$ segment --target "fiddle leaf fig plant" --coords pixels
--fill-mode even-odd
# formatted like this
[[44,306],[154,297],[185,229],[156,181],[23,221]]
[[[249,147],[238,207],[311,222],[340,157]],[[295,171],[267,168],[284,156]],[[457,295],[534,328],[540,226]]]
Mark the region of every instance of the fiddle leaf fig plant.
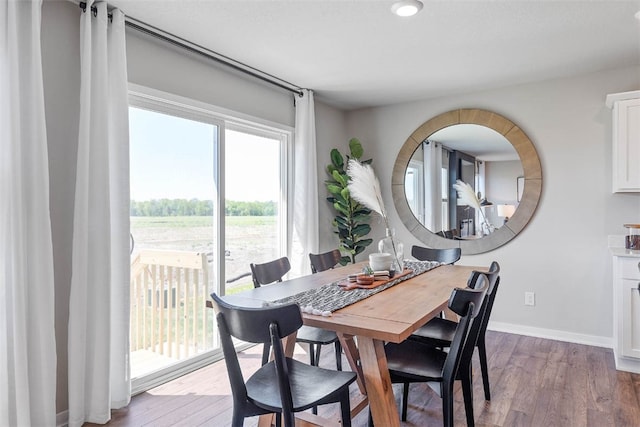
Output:
[[349,142],[349,154],[343,156],[338,149],[332,149],[330,153],[331,162],[326,169],[330,178],[324,182],[330,195],[327,198],[337,213],[332,222],[339,239],[339,249],[343,254],[340,264],[356,263],[356,256],[364,251],[367,246],[371,244],[374,240],[364,237],[371,232],[370,222],[371,210],[358,202],[352,199],[348,188],[349,177],[345,169],[349,159],[355,159],[364,164],[370,164],[372,160],[360,160],[364,153],[362,145],[357,138],[352,138]]

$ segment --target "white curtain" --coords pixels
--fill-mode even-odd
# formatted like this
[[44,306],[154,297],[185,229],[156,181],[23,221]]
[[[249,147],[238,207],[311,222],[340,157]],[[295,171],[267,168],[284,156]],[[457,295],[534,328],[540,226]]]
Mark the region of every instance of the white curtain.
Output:
[[424,176],[425,182],[425,226],[434,232],[438,232],[443,229],[442,212],[440,208],[442,204],[442,148],[441,144],[431,141],[427,141],[422,144],[424,151],[424,168],[425,172]]
[[296,108],[294,146],[294,195],[293,214],[294,232],[292,256],[292,268],[301,274],[306,274],[310,273],[308,253],[318,253],[319,249],[318,212],[318,182],[314,99],[312,90],[303,89],[303,96],[294,95]]
[[56,355],[54,324],[54,290],[53,259],[49,204],[49,179],[40,40],[41,16],[41,0],[29,1],[8,0],[0,3],[0,426],[55,425]]
[[[72,274],[68,330],[69,396],[69,426],[78,426],[85,422],[106,423],[110,418],[110,409],[126,406],[130,400],[129,339],[129,284],[130,276],[129,240],[129,151],[127,86],[124,17],[121,11],[115,9],[108,12],[106,2],[88,2],[86,12],[81,15],[81,92],[73,237]],[[97,16],[89,11],[92,6],[97,7]],[[112,23],[109,23],[108,13],[112,14]]]

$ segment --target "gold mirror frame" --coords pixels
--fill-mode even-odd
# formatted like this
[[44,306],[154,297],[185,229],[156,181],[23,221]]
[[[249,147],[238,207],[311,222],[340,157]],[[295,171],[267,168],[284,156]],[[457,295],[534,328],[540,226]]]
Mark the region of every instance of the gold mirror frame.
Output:
[[[427,121],[412,133],[401,148],[394,165],[392,176],[392,195],[397,212],[402,222],[412,234],[427,246],[433,248],[443,248],[460,247],[463,254],[476,254],[491,251],[507,243],[523,230],[533,216],[539,202],[542,191],[542,172],[540,160],[532,141],[521,129],[508,119],[496,113],[480,109],[458,109],[441,114]],[[524,174],[524,186],[522,198],[514,214],[505,225],[497,229],[490,235],[474,240],[451,240],[432,233],[417,220],[407,203],[404,184],[406,171],[410,160],[417,147],[434,132],[455,124],[475,124],[491,128],[505,137],[514,147],[520,158]]]

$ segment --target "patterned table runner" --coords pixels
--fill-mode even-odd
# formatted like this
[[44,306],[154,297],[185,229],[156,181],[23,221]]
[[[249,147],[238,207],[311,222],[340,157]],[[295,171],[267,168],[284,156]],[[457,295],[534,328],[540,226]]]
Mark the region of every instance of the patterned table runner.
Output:
[[272,301],[273,303],[282,304],[294,302],[298,304],[304,312],[317,311],[313,314],[318,314],[323,313],[327,315],[332,312],[340,309],[383,291],[397,284],[437,267],[442,264],[437,262],[405,260],[405,268],[413,271],[409,274],[390,281],[384,285],[371,289],[362,289],[344,290],[337,284],[341,281],[334,282],[290,296],[285,298]]

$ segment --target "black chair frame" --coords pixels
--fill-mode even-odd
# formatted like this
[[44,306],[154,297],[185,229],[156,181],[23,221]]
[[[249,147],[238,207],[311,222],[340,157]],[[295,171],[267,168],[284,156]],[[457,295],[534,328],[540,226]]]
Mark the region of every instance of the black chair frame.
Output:
[[[273,413],[281,414],[285,427],[291,427],[295,425],[294,413],[328,403],[340,403],[343,426],[351,426],[349,392],[349,385],[356,380],[356,374],[352,372],[341,372],[314,367],[307,365],[285,356],[281,339],[295,332],[302,326],[302,319],[299,307],[295,304],[282,305],[258,308],[237,307],[227,303],[214,293],[212,297],[225,360],[231,386],[233,404],[232,427],[241,427],[246,417]],[[232,337],[248,342],[257,343],[270,343],[274,351],[274,360],[261,366],[246,382],[242,373]]]

